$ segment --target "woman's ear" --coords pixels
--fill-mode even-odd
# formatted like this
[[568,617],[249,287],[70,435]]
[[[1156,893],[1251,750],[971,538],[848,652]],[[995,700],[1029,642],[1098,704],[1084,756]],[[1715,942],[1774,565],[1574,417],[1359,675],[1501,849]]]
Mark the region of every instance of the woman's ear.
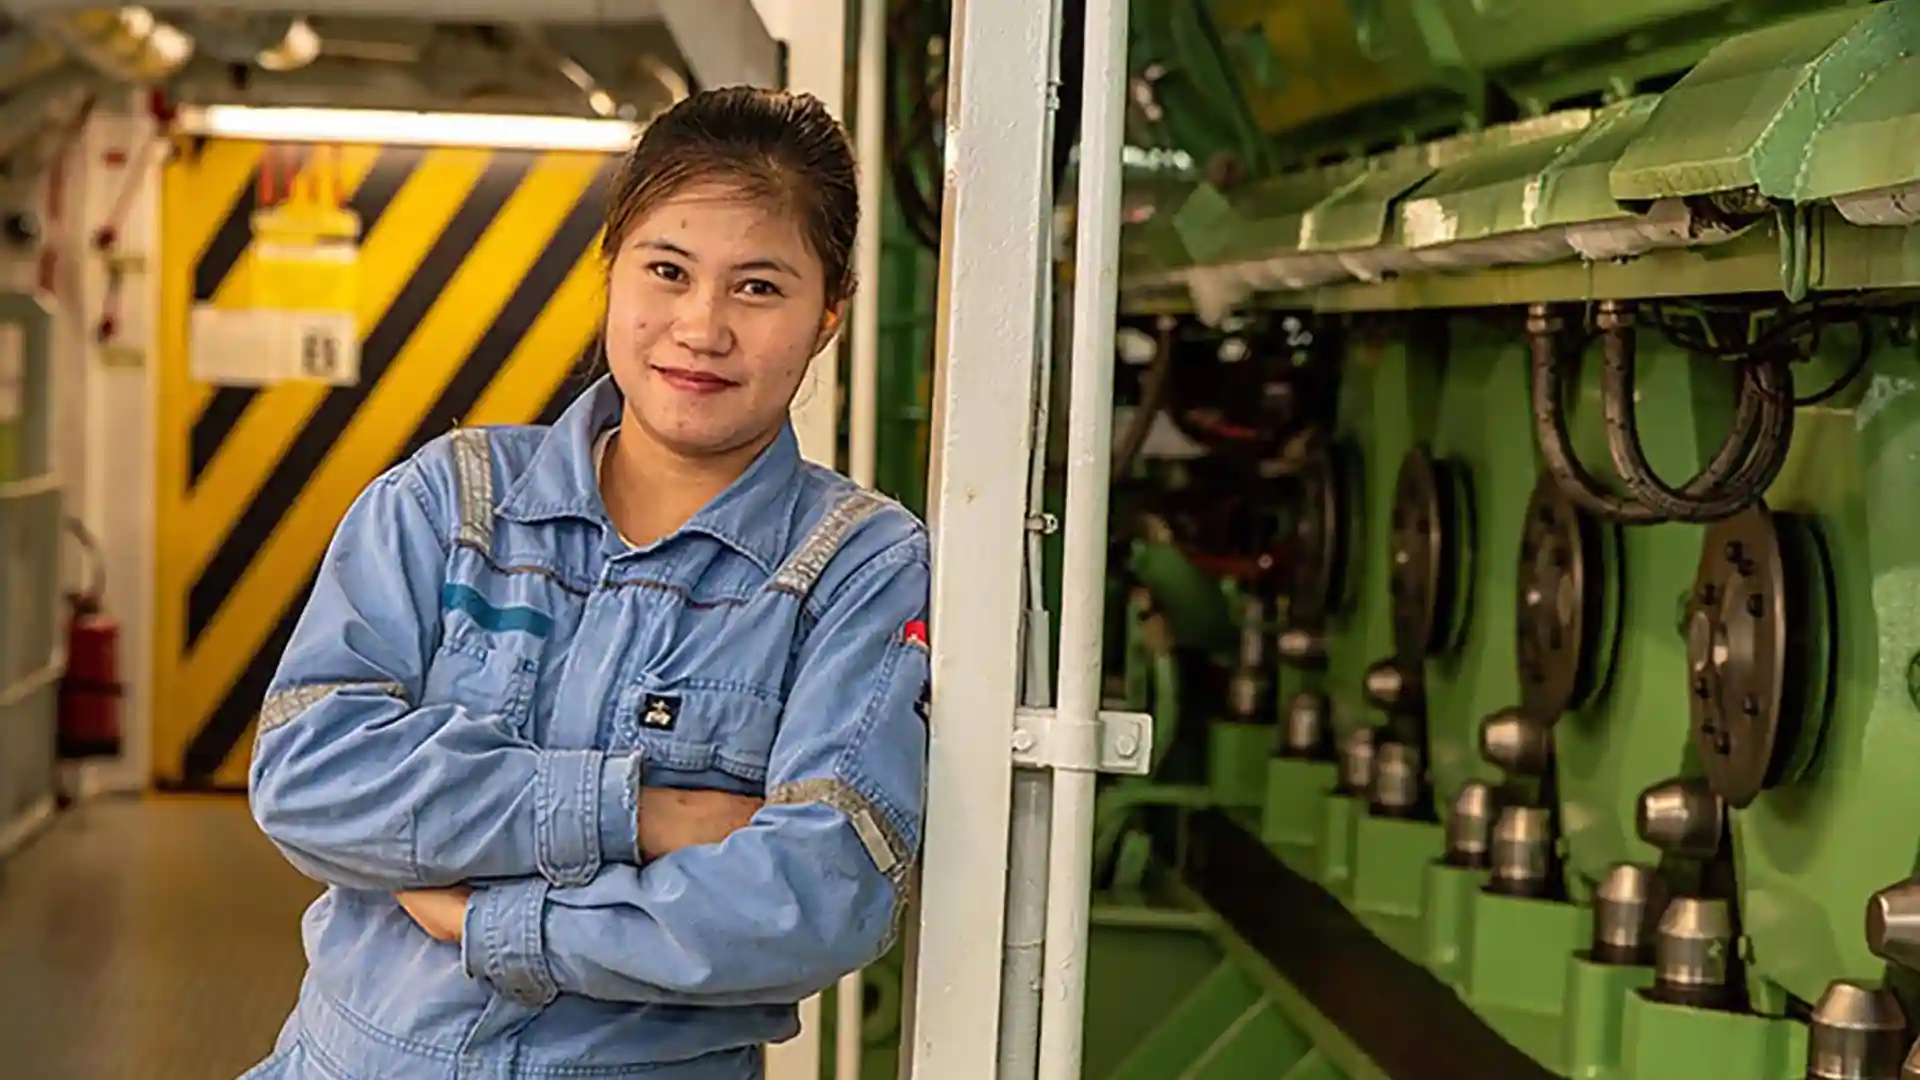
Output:
[[841,322],[845,309],[844,301],[828,307],[823,316],[813,352],[816,355],[826,348],[831,342]]

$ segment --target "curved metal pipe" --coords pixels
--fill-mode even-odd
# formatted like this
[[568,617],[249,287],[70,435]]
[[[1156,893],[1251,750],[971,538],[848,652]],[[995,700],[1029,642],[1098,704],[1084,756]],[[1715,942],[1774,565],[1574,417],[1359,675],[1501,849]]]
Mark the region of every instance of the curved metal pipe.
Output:
[[1564,324],[1545,303],[1529,306],[1527,328],[1531,350],[1531,393],[1536,439],[1550,474],[1568,498],[1584,509],[1609,520],[1625,524],[1651,524],[1661,520],[1651,509],[1634,501],[1611,494],[1583,467],[1571,445],[1572,440],[1564,410],[1564,380],[1554,343]]
[[1728,437],[1708,465],[1676,492],[1654,477],[1639,444],[1633,410],[1633,334],[1629,307],[1611,302],[1603,306],[1607,365],[1601,394],[1607,417],[1609,450],[1632,495],[1613,495],[1584,468],[1573,449],[1564,407],[1565,379],[1554,341],[1563,324],[1545,303],[1530,305],[1527,326],[1532,352],[1532,400],[1537,441],[1549,472],[1572,502],[1608,520],[1623,524],[1650,524],[1676,520],[1704,521],[1732,515],[1749,504],[1778,474],[1791,431],[1790,378],[1779,361],[1756,362],[1743,373],[1742,391]]
[[[1617,472],[1635,499],[1665,520],[1699,523],[1718,521],[1742,512],[1766,491],[1783,467],[1790,446],[1794,417],[1791,370],[1782,355],[1742,360],[1741,395],[1732,431],[1709,467],[1679,491],[1667,486],[1654,472],[1639,441],[1635,403],[1635,334],[1631,304],[1610,301],[1602,303],[1596,320],[1602,332],[1604,362],[1602,398],[1606,416],[1609,451]],[[1724,479],[1710,475],[1723,463],[1737,461],[1739,467]]]

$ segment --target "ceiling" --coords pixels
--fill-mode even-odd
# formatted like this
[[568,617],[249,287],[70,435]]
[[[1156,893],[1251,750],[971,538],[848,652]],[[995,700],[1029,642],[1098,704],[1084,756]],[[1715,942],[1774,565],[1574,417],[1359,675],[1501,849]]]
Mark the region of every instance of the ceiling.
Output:
[[700,85],[778,83],[781,54],[748,0],[314,0],[298,5],[273,2],[202,6],[100,7],[73,0],[0,0],[0,199],[37,175],[77,113],[90,102],[119,103],[133,87],[161,87],[176,105],[236,104],[546,114],[645,120]]

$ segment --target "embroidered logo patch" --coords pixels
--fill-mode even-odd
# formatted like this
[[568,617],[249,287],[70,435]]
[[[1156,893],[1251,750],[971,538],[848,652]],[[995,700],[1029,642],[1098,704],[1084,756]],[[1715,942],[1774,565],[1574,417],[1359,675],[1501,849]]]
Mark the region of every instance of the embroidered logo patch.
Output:
[[906,622],[902,631],[902,640],[907,644],[925,650],[929,648],[926,623],[917,619]]
[[672,731],[678,718],[679,699],[673,696],[648,694],[643,700],[640,710],[640,722],[643,727],[655,730]]

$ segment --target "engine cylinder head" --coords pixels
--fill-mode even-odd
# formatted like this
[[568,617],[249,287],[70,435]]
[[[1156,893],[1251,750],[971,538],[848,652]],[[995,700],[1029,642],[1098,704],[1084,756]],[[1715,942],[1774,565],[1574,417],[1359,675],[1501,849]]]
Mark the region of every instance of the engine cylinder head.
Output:
[[1807,1080],[1899,1080],[1906,1046],[1906,1018],[1897,998],[1888,990],[1849,980],[1837,980],[1830,983],[1813,1010],[1808,1038]]
[[1363,694],[1375,708],[1394,713],[1410,704],[1416,692],[1413,681],[1408,674],[1396,661],[1390,659],[1377,662],[1368,669],[1363,680]]
[[1330,728],[1331,704],[1325,694],[1310,690],[1297,693],[1290,702],[1283,734],[1282,753],[1286,756],[1309,758],[1317,758],[1324,754]]
[[1550,765],[1552,745],[1550,727],[1539,719],[1515,710],[1507,710],[1487,716],[1479,728],[1479,747],[1483,759],[1511,774],[1522,776],[1536,776],[1545,772]]
[[1290,628],[1278,633],[1275,643],[1276,653],[1282,660],[1295,665],[1316,665],[1325,661],[1327,656],[1327,642],[1324,635],[1302,628]]
[[1372,793],[1372,804],[1375,811],[1387,816],[1403,816],[1413,813],[1418,807],[1422,789],[1422,770],[1419,751],[1408,743],[1393,741],[1376,747]]
[[1544,807],[1508,806],[1500,810],[1492,835],[1491,850],[1492,876],[1487,886],[1490,891],[1519,896],[1539,896],[1548,890],[1553,863],[1553,838],[1550,812]]
[[1455,866],[1471,868],[1484,868],[1490,865],[1491,832],[1498,810],[1497,797],[1492,787],[1484,782],[1471,781],[1463,785],[1453,800],[1446,828],[1446,862]]
[[1712,857],[1721,848],[1725,831],[1725,802],[1700,779],[1675,779],[1656,784],[1641,793],[1636,808],[1636,831],[1642,840],[1670,854],[1698,858]]
[[1594,932],[1591,955],[1595,961],[1608,964],[1642,966],[1652,963],[1658,923],[1665,908],[1665,885],[1653,868],[1631,863],[1620,863],[1610,867],[1594,894]]
[[1725,1007],[1730,989],[1729,955],[1734,944],[1731,908],[1725,899],[1678,895],[1670,901],[1660,919],[1656,937],[1656,981],[1651,993],[1660,1000],[1706,1008]]
[[1339,769],[1339,789],[1343,794],[1359,797],[1367,795],[1372,787],[1375,770],[1375,731],[1369,728],[1361,728],[1352,733],[1342,742]]
[[1866,938],[1870,951],[1877,957],[1910,970],[1920,971],[1920,877],[1887,887],[1874,894],[1869,900],[1866,913]]

